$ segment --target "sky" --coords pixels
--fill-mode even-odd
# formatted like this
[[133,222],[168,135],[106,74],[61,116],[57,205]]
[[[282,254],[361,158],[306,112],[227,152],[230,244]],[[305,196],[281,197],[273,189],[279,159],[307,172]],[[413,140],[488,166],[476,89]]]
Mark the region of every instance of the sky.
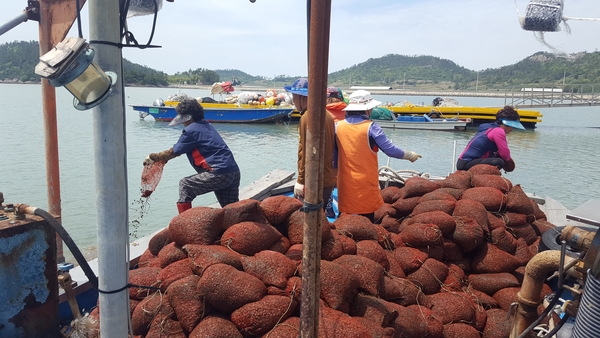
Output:
[[[328,73],[335,72],[366,61],[371,58],[379,58],[389,54],[412,56],[429,55],[450,60],[463,67],[475,71],[511,65],[539,51],[570,53],[597,51],[600,46],[597,36],[600,29],[600,7],[595,0],[564,0],[563,17],[591,19],[596,20],[567,20],[568,28],[561,24],[561,31],[544,33],[545,46],[531,31],[523,31],[518,20],[525,16],[528,0],[332,0]],[[247,0],[174,0],[174,2],[163,2],[157,18],[152,44],[162,47],[149,49],[123,48],[123,57],[131,61],[169,74],[198,69],[237,69],[254,76],[307,76],[307,34],[306,0],[255,0],[254,4]],[[0,36],[0,44],[15,41],[38,40],[37,22],[26,21]],[[127,22],[129,30],[140,44],[146,44],[151,34],[153,15],[130,17]],[[0,26],[19,16],[27,5],[27,0],[4,0],[0,18]],[[81,14],[83,37],[89,39],[87,4]],[[76,24],[67,36],[77,36]]]

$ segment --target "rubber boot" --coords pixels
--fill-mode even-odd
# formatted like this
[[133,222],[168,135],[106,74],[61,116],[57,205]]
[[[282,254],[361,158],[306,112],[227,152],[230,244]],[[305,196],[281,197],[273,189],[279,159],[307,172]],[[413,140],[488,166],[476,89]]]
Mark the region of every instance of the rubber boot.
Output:
[[191,202],[177,202],[177,207],[179,215],[180,214],[185,211],[193,207]]

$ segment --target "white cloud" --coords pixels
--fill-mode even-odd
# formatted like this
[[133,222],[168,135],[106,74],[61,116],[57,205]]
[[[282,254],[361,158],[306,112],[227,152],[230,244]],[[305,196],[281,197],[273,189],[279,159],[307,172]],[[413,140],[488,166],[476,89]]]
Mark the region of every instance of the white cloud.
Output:
[[[465,0],[449,1],[437,0],[405,1],[373,0],[368,2],[360,0],[332,1],[329,72],[340,70],[362,62],[388,54],[415,55],[431,55],[450,60],[473,71],[513,64],[538,51],[552,51],[535,39],[533,32],[521,30],[517,14],[524,15],[528,0]],[[158,17],[152,44],[163,46],[156,49],[143,49],[125,48],[122,53],[127,60],[172,74],[190,69],[238,69],[250,74],[270,77],[280,75],[307,75],[306,44],[306,0],[258,0],[254,3],[244,0],[175,0],[164,3]],[[598,48],[594,34],[600,27],[600,21],[569,20],[571,35],[564,31],[545,34],[546,42],[563,52],[594,51]],[[563,14],[567,17],[600,18],[600,8],[595,0],[566,1]],[[38,35],[36,22],[25,22],[0,37],[0,44],[17,40],[38,40]],[[129,18],[128,27],[139,43],[146,43],[150,35],[153,17],[146,16]],[[19,15],[28,2],[10,0],[0,14],[0,24],[4,24]],[[86,12],[82,14],[85,38],[87,34],[88,16]]]

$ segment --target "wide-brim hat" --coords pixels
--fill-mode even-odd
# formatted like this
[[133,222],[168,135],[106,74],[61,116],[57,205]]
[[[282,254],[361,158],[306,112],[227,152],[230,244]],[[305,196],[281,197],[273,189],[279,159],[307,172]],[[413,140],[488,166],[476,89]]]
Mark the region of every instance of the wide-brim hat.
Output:
[[377,100],[373,99],[369,91],[363,90],[358,90],[354,92],[349,96],[349,103],[347,107],[342,110],[347,111],[364,111],[369,110],[373,108],[382,104],[382,102]]
[[308,79],[306,78],[299,78],[290,86],[284,86],[284,89],[288,92],[295,94],[304,96],[308,96]]
[[503,124],[513,128],[522,130],[526,130],[526,128],[519,122],[521,121],[513,120],[502,120],[502,122]]
[[177,114],[175,118],[169,123],[169,126],[173,126],[181,124],[189,121],[193,118],[192,115],[188,114]]

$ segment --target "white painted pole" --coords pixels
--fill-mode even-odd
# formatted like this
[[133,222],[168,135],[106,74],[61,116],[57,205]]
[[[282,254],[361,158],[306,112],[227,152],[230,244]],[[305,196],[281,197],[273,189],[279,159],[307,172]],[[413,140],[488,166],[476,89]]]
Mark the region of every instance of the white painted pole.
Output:
[[451,169],[452,167],[452,173],[456,171],[456,156],[457,142],[458,141],[454,140],[453,145],[453,151],[452,164]]
[[[125,106],[123,89],[122,52],[119,47],[108,44],[95,44],[90,44],[96,51],[95,60],[104,71],[111,71],[117,74],[118,79],[109,97],[102,103],[93,109],[95,170],[97,199],[98,259],[99,289],[105,291],[124,289],[116,293],[99,293],[100,314],[100,331],[102,337],[129,337],[129,291],[125,287],[128,282],[128,264],[127,259],[128,237],[128,209],[125,122]],[[120,39],[119,0],[88,0],[90,24],[90,41],[102,41],[118,44]]]

